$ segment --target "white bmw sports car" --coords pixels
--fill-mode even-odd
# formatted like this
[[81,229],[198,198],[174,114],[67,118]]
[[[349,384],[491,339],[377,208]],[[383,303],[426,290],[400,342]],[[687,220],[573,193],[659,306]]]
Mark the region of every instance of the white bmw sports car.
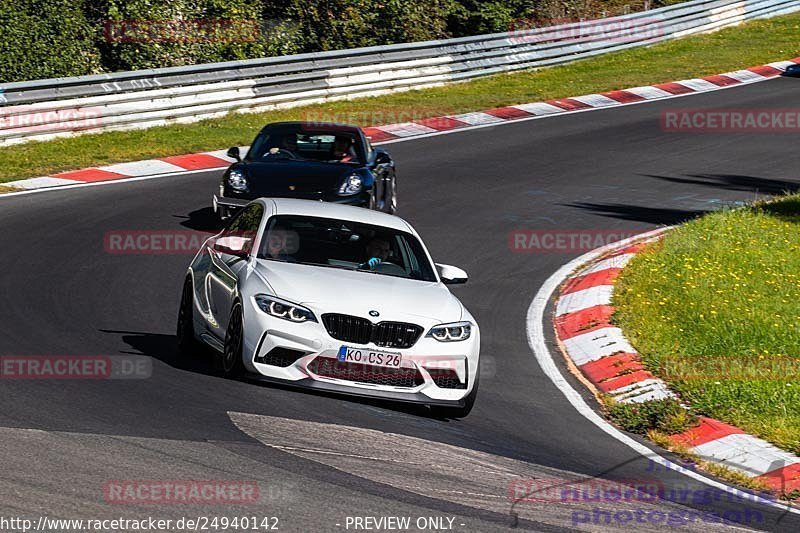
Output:
[[192,354],[200,342],[214,348],[219,368],[227,376],[247,374],[260,379],[294,384],[313,389],[426,404],[443,416],[465,417],[473,407],[478,388],[480,335],[476,321],[445,285],[467,282],[463,269],[434,263],[415,230],[402,218],[361,208],[303,200],[261,198],[245,206],[221,233],[207,240],[192,261],[184,283],[178,321],[178,340],[182,353]]

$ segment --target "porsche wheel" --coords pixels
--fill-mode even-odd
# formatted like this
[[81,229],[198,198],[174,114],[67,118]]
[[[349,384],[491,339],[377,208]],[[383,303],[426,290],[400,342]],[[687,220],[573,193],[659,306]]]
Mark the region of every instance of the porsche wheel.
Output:
[[217,215],[218,221],[224,225],[230,218],[231,214],[229,208],[222,206],[218,206]]
[[397,193],[396,176],[393,175],[388,190],[383,211],[390,214],[395,214],[397,210]]
[[243,337],[243,327],[242,308],[241,304],[237,302],[232,309],[225,337],[223,353],[219,357],[219,368],[222,374],[226,377],[234,378],[240,376],[244,371],[244,367],[242,359]]

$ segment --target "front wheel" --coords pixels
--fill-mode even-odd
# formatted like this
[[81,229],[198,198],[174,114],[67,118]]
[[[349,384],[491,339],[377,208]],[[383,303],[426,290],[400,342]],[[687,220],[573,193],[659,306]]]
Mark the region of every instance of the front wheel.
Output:
[[219,223],[224,224],[230,219],[231,214],[229,208],[221,205],[217,205],[217,218]]
[[242,305],[237,302],[232,309],[225,337],[223,353],[218,356],[219,371],[226,377],[233,378],[240,376],[244,373],[244,367],[242,358],[244,333],[243,328]]
[[477,396],[479,381],[479,374],[476,372],[475,382],[472,389],[468,395],[464,398],[462,406],[454,407],[448,407],[432,406],[431,409],[432,414],[437,417],[454,419],[467,417],[473,408]]
[[396,177],[397,176],[393,175],[389,183],[389,187],[385,188],[384,199],[383,211],[390,214],[395,214],[397,210],[397,192]]

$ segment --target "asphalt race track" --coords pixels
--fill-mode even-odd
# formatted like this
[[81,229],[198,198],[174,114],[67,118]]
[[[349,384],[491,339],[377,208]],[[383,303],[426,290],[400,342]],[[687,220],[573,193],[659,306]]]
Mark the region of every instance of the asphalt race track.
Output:
[[[508,473],[544,480],[589,476],[621,480],[658,478],[665,486],[701,490],[704,485],[669,470],[653,472],[652,464],[581,417],[540,370],[526,340],[525,313],[541,283],[562,265],[584,251],[518,254],[509,248],[509,234],[515,230],[614,230],[630,234],[681,221],[731,203],[800,187],[795,136],[785,133],[665,133],[658,122],[662,110],[680,108],[800,108],[800,79],[781,78],[738,88],[614,109],[593,111],[395,143],[387,146],[398,163],[400,214],[419,230],[437,261],[461,266],[471,275],[469,284],[453,289],[480,322],[483,337],[481,386],[474,412],[463,420],[436,420],[419,408],[295,391],[288,388],[225,380],[214,375],[205,354],[190,362],[177,358],[174,331],[182,279],[190,255],[117,255],[104,251],[104,236],[108,231],[212,229],[210,200],[219,172],[0,198],[0,282],[4,303],[0,333],[0,355],[140,355],[152,359],[152,378],[137,380],[1,380],[0,385],[0,515],[81,518],[276,515],[281,531],[346,531],[349,516],[451,517],[453,531],[534,530],[654,530],[665,527],[649,523],[584,523],[594,508],[741,511],[743,504],[721,500],[709,504],[641,503],[636,504],[525,502],[514,504],[508,499]],[[262,495],[257,505],[111,505],[104,500],[103,487],[110,480],[255,480]],[[762,505],[747,504],[764,519],[753,526],[762,530],[799,531],[800,518]],[[730,528],[696,522],[680,529],[711,531]]]

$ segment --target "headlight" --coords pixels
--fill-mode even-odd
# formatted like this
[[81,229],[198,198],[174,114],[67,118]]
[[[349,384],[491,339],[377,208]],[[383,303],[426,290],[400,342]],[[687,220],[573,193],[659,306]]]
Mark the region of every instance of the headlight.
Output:
[[243,172],[235,169],[231,170],[228,176],[228,182],[231,188],[236,191],[242,192],[246,192],[248,189],[248,184]]
[[471,334],[471,327],[474,325],[470,322],[459,322],[457,323],[443,324],[433,327],[426,336],[441,342],[449,342],[462,341],[468,339]]
[[340,195],[350,195],[358,193],[362,190],[362,180],[360,176],[353,174],[346,179],[340,187],[339,192]]
[[260,309],[271,316],[297,323],[300,323],[308,321],[317,322],[316,317],[309,309],[276,297],[262,294],[255,295],[255,300]]

